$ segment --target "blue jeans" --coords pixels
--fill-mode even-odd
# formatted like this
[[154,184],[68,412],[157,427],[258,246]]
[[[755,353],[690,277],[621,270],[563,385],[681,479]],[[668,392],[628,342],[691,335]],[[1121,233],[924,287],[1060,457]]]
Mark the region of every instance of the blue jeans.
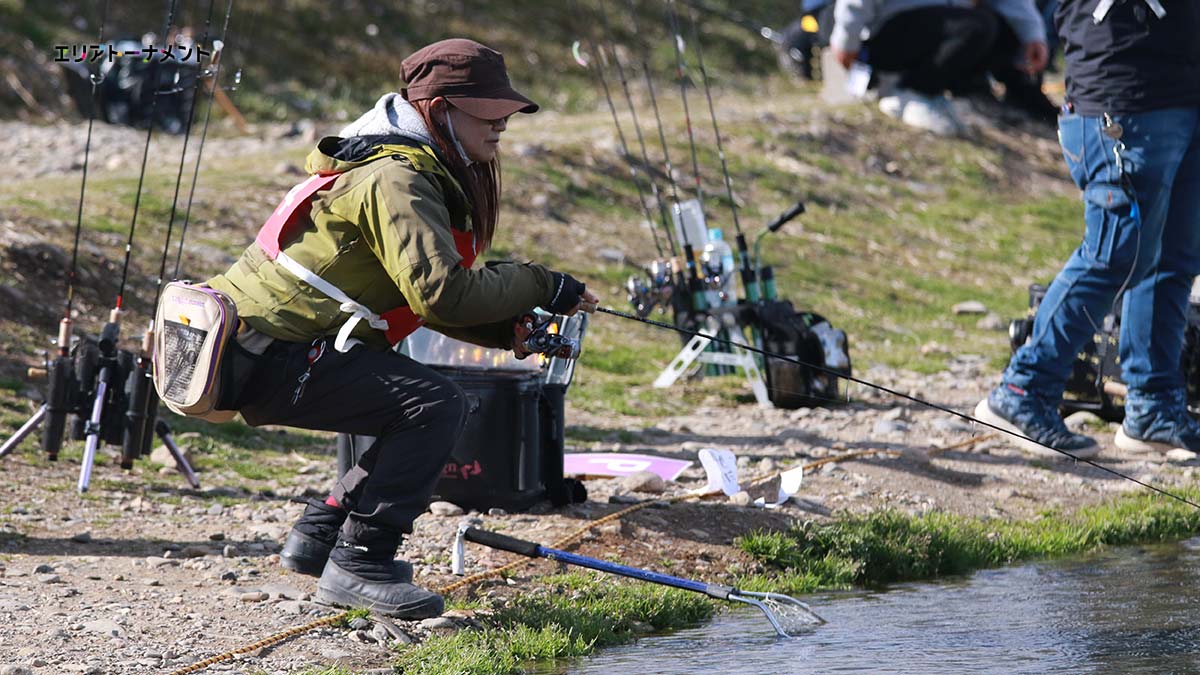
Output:
[[1123,127],[1121,161],[1113,154],[1116,142],[1104,133],[1102,118],[1070,114],[1059,117],[1059,138],[1071,177],[1083,192],[1086,228],[1083,240],[1049,287],[1037,313],[1030,341],[1016,352],[1004,374],[1004,382],[1046,397],[1060,398],[1078,352],[1100,326],[1121,287],[1125,286],[1119,343],[1122,375],[1133,396],[1163,392],[1185,386],[1180,364],[1189,295],[1194,277],[1200,272],[1200,107],[1167,109],[1112,117]]

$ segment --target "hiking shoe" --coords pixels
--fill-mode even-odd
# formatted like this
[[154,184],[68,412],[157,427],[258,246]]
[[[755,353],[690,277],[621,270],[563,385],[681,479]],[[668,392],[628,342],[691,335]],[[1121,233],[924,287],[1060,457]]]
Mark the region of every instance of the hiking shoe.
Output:
[[1009,441],[1014,443],[1023,450],[1035,455],[1058,458],[1065,456],[1051,449],[1067,452],[1077,458],[1089,458],[1098,454],[1100,448],[1096,441],[1088,436],[1071,432],[1066,426],[1058,411],[1056,402],[1034,395],[1010,384],[1002,384],[991,391],[988,397],[980,402],[975,409],[976,418],[1001,428],[1021,435],[1026,438],[1007,437]]
[[1168,452],[1174,448],[1194,452],[1200,452],[1200,425],[1188,411],[1185,389],[1178,389],[1161,394],[1150,396],[1131,393],[1126,402],[1126,416],[1114,440],[1118,448],[1133,452]]
[[399,534],[387,533],[373,528],[367,533],[360,527],[354,537],[342,532],[318,582],[316,602],[344,607],[369,609],[385,615],[407,620],[423,619],[439,616],[445,607],[441,596],[412,584],[411,566],[404,562],[393,560],[399,544]]
[[[336,543],[340,529],[348,514],[347,510],[329,505],[317,499],[308,499],[306,509],[290,531],[280,554],[280,562],[284,568],[313,577],[320,577]],[[413,573],[411,564],[402,560],[393,560],[397,576],[405,581],[411,581]]]

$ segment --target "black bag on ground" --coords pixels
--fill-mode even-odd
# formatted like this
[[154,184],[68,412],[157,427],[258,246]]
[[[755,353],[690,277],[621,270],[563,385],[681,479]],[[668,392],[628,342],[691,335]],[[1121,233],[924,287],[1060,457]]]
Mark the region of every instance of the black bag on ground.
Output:
[[828,405],[843,400],[840,375],[851,375],[851,368],[847,337],[844,331],[836,329],[823,317],[811,312],[798,312],[788,300],[776,300],[759,303],[755,308],[764,351],[793,357],[806,365],[765,356],[764,371],[769,398],[776,407],[790,409]]

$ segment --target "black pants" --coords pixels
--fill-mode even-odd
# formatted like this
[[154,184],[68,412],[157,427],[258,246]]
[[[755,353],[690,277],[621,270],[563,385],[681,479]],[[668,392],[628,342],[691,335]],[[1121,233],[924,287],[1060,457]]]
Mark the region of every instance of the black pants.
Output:
[[886,21],[866,45],[869,63],[875,70],[900,73],[900,86],[932,96],[942,95],[948,90],[957,95],[987,92],[986,74],[990,73],[1011,92],[1030,87],[1030,78],[1015,66],[1018,56],[1019,40],[1007,21],[987,8],[929,7],[900,13]]
[[376,352],[361,346],[339,354],[328,339],[325,352],[313,365],[298,402],[292,401],[301,376],[308,368],[309,344],[277,341],[258,359],[236,403],[246,421],[253,426],[276,424],[306,429],[375,436],[377,441],[363,454],[356,465],[338,481],[331,495],[351,511],[342,532],[353,542],[362,529],[371,527],[411,534],[413,521],[425,510],[441,472],[462,431],[465,420],[465,396],[457,384],[420,363],[392,351]]

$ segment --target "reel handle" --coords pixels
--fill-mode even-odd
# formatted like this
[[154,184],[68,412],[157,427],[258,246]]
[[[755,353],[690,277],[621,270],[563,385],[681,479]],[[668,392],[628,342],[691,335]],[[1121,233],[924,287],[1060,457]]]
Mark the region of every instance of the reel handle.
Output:
[[781,214],[768,224],[766,229],[770,232],[777,232],[784,225],[799,215],[803,214],[806,209],[805,205],[802,200],[798,202]]

